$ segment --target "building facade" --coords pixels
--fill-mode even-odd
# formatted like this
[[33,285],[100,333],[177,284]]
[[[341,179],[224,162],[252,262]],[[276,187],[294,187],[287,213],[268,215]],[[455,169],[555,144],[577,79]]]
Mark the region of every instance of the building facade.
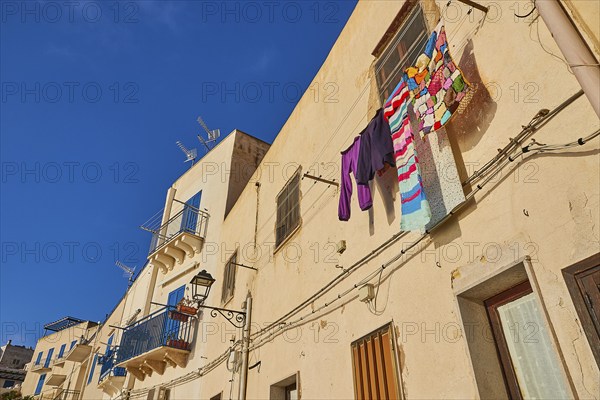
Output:
[[8,340],[7,344],[1,347],[0,348],[0,392],[4,392],[16,389],[23,383],[26,374],[24,369],[26,364],[30,362],[33,354],[33,349],[23,346],[13,345],[11,340]]
[[[458,1],[360,1],[312,83],[335,88],[335,95],[322,97],[307,90],[271,145],[235,130],[176,181],[167,191],[164,208],[144,225],[150,233],[148,263],[108,319],[98,327],[94,344],[87,344],[86,370],[77,387],[81,399],[215,399],[552,398],[599,398],[600,266],[600,166],[598,162],[598,73],[599,39],[598,2],[538,0],[534,12],[530,2],[477,2],[474,6]],[[432,220],[420,229],[401,231],[403,197],[394,168],[382,169],[369,183],[373,206],[362,212],[355,188],[348,221],[340,221],[339,200],[346,179],[340,153],[349,148],[393,93],[405,69],[418,63],[433,31],[440,34],[439,21],[444,22],[448,49],[470,87],[469,100],[442,129],[421,137],[413,126],[425,192],[430,198]],[[30,368],[23,393],[32,393],[36,382]],[[561,40],[575,31],[571,48],[565,49]]]
[[44,325],[46,335],[39,339],[34,351],[32,361],[26,366],[27,374],[21,390],[23,395],[29,395],[39,399],[46,399],[75,400],[80,398],[81,389],[86,381],[86,374],[95,369],[96,355],[91,356],[99,326],[97,322],[85,321],[71,317],[65,317],[57,321]]

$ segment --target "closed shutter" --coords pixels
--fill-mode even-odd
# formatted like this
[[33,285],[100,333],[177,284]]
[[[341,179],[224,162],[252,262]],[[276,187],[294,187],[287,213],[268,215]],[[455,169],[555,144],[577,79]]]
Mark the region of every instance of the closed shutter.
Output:
[[63,357],[64,355],[65,350],[66,346],[66,344],[62,344],[59,350],[59,355],[58,353],[57,359],[59,359]]
[[397,370],[395,362],[394,351],[394,347],[391,330],[391,325],[388,325],[352,343],[352,351],[355,398],[361,400],[400,399]]
[[198,232],[198,211],[200,206],[202,191],[200,191],[190,198],[186,203],[182,216],[181,226],[181,230],[195,234],[199,233]]
[[46,374],[42,374],[39,379],[34,394],[37,395],[41,393],[46,377]]
[[54,348],[51,348],[48,353],[44,364],[44,367],[49,367],[52,357],[54,350]]
[[95,367],[97,363],[98,354],[95,354],[93,359],[90,371],[87,382],[88,386],[92,381],[92,379],[95,371]]
[[232,298],[234,294],[235,286],[236,267],[237,259],[237,251],[229,260],[225,266],[222,293],[222,297],[221,301],[224,304]]
[[41,361],[43,355],[43,351],[42,351],[40,352],[39,352],[37,357],[36,360],[35,365],[39,365]]
[[300,224],[300,170],[298,170],[278,195],[277,200],[276,240],[276,247],[280,245]]

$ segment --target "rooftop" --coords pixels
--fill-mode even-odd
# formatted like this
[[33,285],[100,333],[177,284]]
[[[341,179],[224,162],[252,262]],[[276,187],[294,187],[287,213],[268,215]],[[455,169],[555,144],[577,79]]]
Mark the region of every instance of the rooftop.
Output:
[[58,332],[71,327],[80,324],[86,321],[73,317],[67,316],[61,319],[51,323],[44,325],[44,329],[49,331]]

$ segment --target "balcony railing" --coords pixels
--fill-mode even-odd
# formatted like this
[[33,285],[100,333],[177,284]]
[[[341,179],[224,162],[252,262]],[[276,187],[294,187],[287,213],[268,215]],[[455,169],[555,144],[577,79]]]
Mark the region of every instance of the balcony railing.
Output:
[[80,392],[76,390],[60,390],[57,395],[52,399],[54,400],[78,400]]
[[152,232],[151,246],[150,244],[149,254],[154,253],[166,245],[172,240],[182,233],[187,233],[201,238],[205,238],[209,214],[190,205],[183,203],[183,208],[173,216],[164,224],[157,226],[150,221],[143,225],[142,229]]
[[99,381],[100,383],[109,377],[126,377],[126,369],[122,367],[115,367],[116,355],[116,350],[111,348],[107,351],[105,355],[100,358],[99,362],[101,366]]
[[147,354],[149,358],[154,349],[171,348],[186,352],[191,351],[191,340],[193,336],[193,329],[196,324],[196,317],[191,315],[178,312],[174,307],[166,306],[128,327],[124,330],[119,348],[117,352],[116,359],[116,364],[127,364],[127,361]]

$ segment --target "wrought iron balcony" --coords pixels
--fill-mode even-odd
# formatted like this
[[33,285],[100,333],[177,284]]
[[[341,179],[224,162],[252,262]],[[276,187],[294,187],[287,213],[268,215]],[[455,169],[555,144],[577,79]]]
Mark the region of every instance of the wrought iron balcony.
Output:
[[195,254],[200,252],[206,233],[209,216],[207,212],[199,209],[188,204],[175,201],[175,204],[181,207],[168,221],[161,225],[159,220],[162,216],[162,210],[140,227],[152,233],[151,243],[148,257],[151,263],[157,266],[165,273],[173,268],[175,263],[182,264],[186,256],[191,257]]
[[124,383],[126,374],[126,369],[122,367],[115,367],[116,359],[116,353],[115,349],[111,348],[107,350],[106,354],[99,358],[98,362],[101,366],[98,387],[108,394],[112,397],[121,389]]
[[188,356],[191,350],[191,342],[196,324],[196,316],[179,312],[175,307],[168,306],[162,308],[130,326],[124,330],[116,357],[116,363],[118,367],[123,367],[137,379],[143,381],[146,376],[151,376],[154,371],[162,375],[167,365],[183,367],[187,365]]
[[58,393],[51,399],[56,400],[78,400],[80,392],[76,390],[68,390],[62,389],[58,391]]

